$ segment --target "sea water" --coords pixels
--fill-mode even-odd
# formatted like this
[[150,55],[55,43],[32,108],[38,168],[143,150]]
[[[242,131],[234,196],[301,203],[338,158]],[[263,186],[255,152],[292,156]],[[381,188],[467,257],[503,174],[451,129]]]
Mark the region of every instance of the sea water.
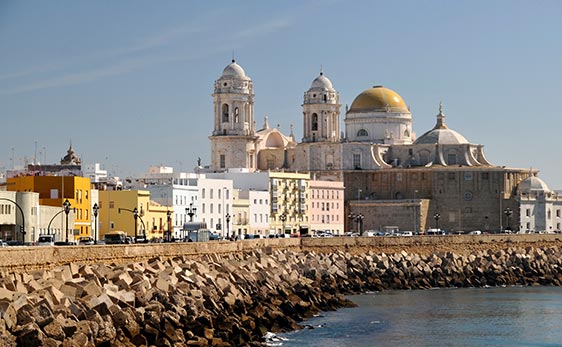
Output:
[[407,291],[392,291],[352,296],[348,297],[359,307],[342,309],[332,312],[326,312],[303,323],[310,328],[279,335],[271,345],[293,346],[350,347],[445,346],[562,346],[562,287],[505,287],[503,288],[480,288],[442,289]]

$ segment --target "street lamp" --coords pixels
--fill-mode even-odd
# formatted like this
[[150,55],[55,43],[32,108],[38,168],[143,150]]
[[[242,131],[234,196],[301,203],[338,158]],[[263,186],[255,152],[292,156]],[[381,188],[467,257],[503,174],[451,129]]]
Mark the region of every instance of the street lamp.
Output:
[[361,236],[362,225],[364,217],[365,216],[361,213],[359,213],[356,217],[357,227],[359,236],[360,234]]
[[279,217],[280,221],[281,219],[282,225],[282,233],[284,236],[285,232],[285,224],[287,217],[286,212],[283,212]]
[[167,213],[167,219],[168,229],[166,237],[165,235],[165,240],[168,241],[170,241],[171,235],[171,229],[170,225],[172,212],[168,210]]
[[435,213],[433,216],[434,220],[435,218],[436,228],[436,232],[439,232],[439,221],[440,217],[441,217],[439,213]]
[[71,203],[70,203],[68,199],[65,199],[65,200],[63,203],[64,212],[66,216],[66,243],[67,245],[69,241],[68,238],[68,217],[70,210]]
[[226,222],[227,236],[227,237],[231,236],[229,234],[229,223],[231,219],[231,217],[229,213],[227,213],[225,217]]
[[507,222],[507,226],[506,230],[511,230],[510,224],[511,216],[513,213],[513,211],[508,207],[504,210],[504,214],[506,215]]
[[139,212],[136,206],[133,210],[134,224],[135,242],[137,239],[137,220],[139,213]]
[[97,203],[96,202],[93,206],[93,213],[95,221],[94,230],[94,244],[97,244],[97,237],[98,239],[97,232],[98,224],[97,219],[98,215],[99,207]]
[[[118,208],[118,213],[121,213],[122,210],[132,213],[135,221],[134,225],[135,237],[135,243],[137,240],[137,218],[139,218],[143,226],[143,231],[145,232],[146,227],[145,226],[144,222],[141,217],[142,215],[142,209],[140,213],[137,207],[136,207],[132,210],[125,208]],[[147,234],[143,233],[143,235],[145,239],[144,241],[146,242],[146,235]]]
[[190,222],[193,222],[193,217],[196,213],[197,208],[193,207],[193,203],[190,203],[189,208],[185,208],[186,213],[190,218]]

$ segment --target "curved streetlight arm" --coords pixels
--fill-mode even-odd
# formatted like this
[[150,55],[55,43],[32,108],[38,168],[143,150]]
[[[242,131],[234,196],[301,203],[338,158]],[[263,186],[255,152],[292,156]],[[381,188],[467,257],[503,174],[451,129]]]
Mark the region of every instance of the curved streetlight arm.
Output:
[[[144,222],[141,216],[139,211],[137,211],[136,216],[137,217],[139,218],[143,227],[143,233],[146,237],[146,227]],[[134,214],[135,216],[135,211],[130,209],[124,208],[118,208],[118,213],[121,213],[121,210],[123,210]]]
[[50,234],[50,227],[54,219],[59,215],[64,212],[66,211],[62,210],[58,212],[53,216],[48,224],[47,233]]
[[22,216],[22,225],[21,232],[23,235],[23,241],[25,244],[25,233],[26,235],[25,228],[25,216],[22,209],[17,202],[7,198],[0,198],[0,200],[3,200],[11,202],[15,204],[15,205],[19,210]]

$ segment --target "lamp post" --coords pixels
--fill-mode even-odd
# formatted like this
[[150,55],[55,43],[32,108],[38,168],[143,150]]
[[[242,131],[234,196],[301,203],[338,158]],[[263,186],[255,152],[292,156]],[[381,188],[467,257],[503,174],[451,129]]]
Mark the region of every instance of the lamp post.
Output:
[[98,238],[97,234],[98,224],[97,219],[98,215],[99,207],[97,203],[96,202],[93,206],[93,213],[95,221],[94,228],[94,244],[97,244],[97,240]]
[[167,218],[168,230],[166,235],[164,239],[166,240],[164,241],[170,241],[171,235],[171,227],[170,225],[172,212],[168,210],[167,213]]
[[511,221],[511,216],[513,213],[513,211],[508,207],[504,210],[504,214],[506,215],[507,222],[507,226],[506,230],[510,230],[511,232],[510,219]]
[[284,237],[285,231],[285,224],[287,217],[286,213],[284,211],[279,217],[280,221],[281,219],[282,225],[282,234]]
[[196,213],[197,208],[193,207],[193,203],[190,203],[189,208],[185,208],[186,213],[190,218],[189,222],[193,222],[193,217]]
[[134,224],[135,242],[137,238],[137,223],[138,213],[139,213],[137,208],[136,206],[133,210]]
[[361,213],[359,213],[356,217],[357,226],[358,234],[361,235],[362,225],[364,217],[365,216]]
[[436,231],[439,232],[439,221],[440,217],[441,217],[439,213],[435,213],[433,216],[434,220],[435,218],[436,227]]
[[229,231],[229,223],[231,219],[231,217],[229,213],[227,213],[225,217],[227,233],[227,237],[229,237],[230,236]]
[[65,199],[64,203],[63,201],[63,206],[66,217],[66,238],[65,242],[67,245],[69,241],[68,238],[68,217],[70,210],[71,203],[70,203],[68,199]]
[[[122,210],[132,213],[134,218],[134,227],[135,239],[135,243],[137,240],[137,218],[140,218],[141,222],[143,226],[143,230],[145,230],[145,226],[144,222],[141,217],[140,217],[138,208],[136,207],[132,210],[124,208],[120,208],[118,209],[118,213],[121,213]],[[145,237],[146,239],[146,235],[144,235]]]
[[193,222],[193,217],[196,213],[197,208],[193,207],[193,203],[190,203],[189,208],[185,208],[186,213],[190,218],[190,222]]
[[416,195],[418,192],[418,190],[414,190],[413,195],[413,201],[414,205],[413,206],[414,223],[414,228],[413,230],[415,234],[417,231],[417,205],[415,199],[416,201]]

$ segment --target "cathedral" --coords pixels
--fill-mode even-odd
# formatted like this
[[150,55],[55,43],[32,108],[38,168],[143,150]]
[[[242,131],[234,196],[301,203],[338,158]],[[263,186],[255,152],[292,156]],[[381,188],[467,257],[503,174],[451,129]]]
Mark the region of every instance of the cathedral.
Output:
[[[295,140],[292,127],[289,136],[270,126],[266,117],[261,128],[257,130],[253,112],[254,100],[253,83],[239,64],[233,59],[214,84],[214,127],[211,137],[211,171],[220,172],[232,168],[246,168],[251,172],[269,170],[309,172],[319,179],[345,182],[346,215],[350,217],[347,229],[378,230],[389,228],[419,231],[434,228],[458,232],[473,230],[498,231],[507,229],[533,231],[535,225],[552,230],[560,230],[560,221],[552,217],[549,224],[524,222],[522,216],[529,213],[529,207],[521,208],[521,196],[538,196],[530,193],[527,188],[529,180],[536,178],[537,171],[494,165],[487,160],[482,145],[470,143],[462,134],[448,127],[443,109],[440,103],[434,127],[419,137],[414,133],[412,115],[408,106],[398,93],[382,86],[374,86],[360,93],[345,110],[342,129],[340,97],[331,81],[321,71],[304,94],[302,106],[303,136],[300,141]],[[560,216],[559,196],[548,190],[551,216]]]

